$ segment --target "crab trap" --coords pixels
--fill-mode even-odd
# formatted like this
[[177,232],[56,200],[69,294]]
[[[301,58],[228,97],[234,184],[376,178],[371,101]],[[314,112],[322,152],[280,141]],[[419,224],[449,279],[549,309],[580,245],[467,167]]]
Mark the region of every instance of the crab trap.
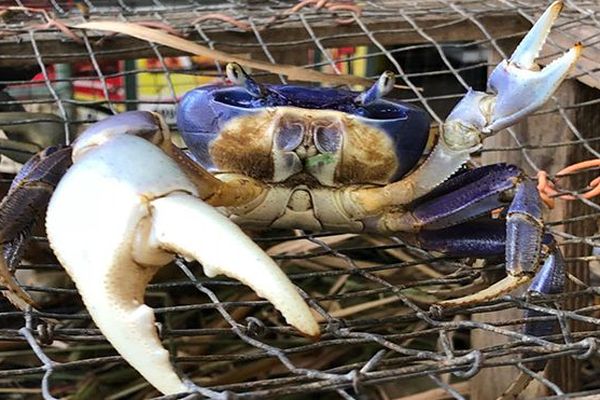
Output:
[[[0,162],[4,201],[0,204],[1,286],[16,304],[0,299],[0,399],[284,398],[401,399],[592,398],[600,395],[598,349],[600,258],[598,189],[600,92],[600,8],[596,1],[576,0],[554,3],[511,0],[383,1],[309,0],[297,1],[97,0],[5,0],[0,3]],[[103,261],[110,247],[139,245],[104,228],[123,225],[120,182],[134,175],[154,190],[167,177],[156,166],[173,168],[182,187],[168,181],[160,195],[143,193],[155,225],[145,231],[143,251],[116,257],[103,276]],[[170,211],[175,200],[194,204],[191,214]],[[245,223],[244,234],[233,234],[226,217]],[[239,200],[262,196],[272,200],[249,206]],[[234,205],[216,210],[190,197],[202,197],[209,205]],[[150,268],[157,256],[166,267]],[[227,173],[217,180],[205,171]],[[260,218],[250,218],[252,208],[260,209]],[[80,252],[85,263],[70,261]],[[47,219],[44,208],[52,195]]]

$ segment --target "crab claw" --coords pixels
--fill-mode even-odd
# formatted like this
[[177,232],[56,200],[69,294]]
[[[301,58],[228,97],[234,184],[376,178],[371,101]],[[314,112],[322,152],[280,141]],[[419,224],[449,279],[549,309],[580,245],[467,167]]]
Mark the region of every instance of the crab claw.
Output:
[[503,60],[492,72],[488,80],[488,93],[470,89],[463,99],[456,105],[447,118],[443,127],[443,142],[448,148],[459,152],[471,152],[480,147],[482,138],[514,124],[542,106],[553,94],[576,62],[582,52],[582,44],[577,44],[566,53],[542,69],[534,62],[545,42],[552,25],[562,9],[562,2],[557,1],[547,9],[520,43],[509,60]]
[[555,91],[579,58],[582,48],[582,44],[577,44],[566,53],[542,69],[534,61],[538,56],[554,23],[563,7],[562,1],[556,1],[546,10],[519,44],[509,60],[503,60],[494,70],[489,77],[488,84],[489,90],[495,94],[495,103],[489,124],[481,130],[485,134],[490,134],[512,125],[543,105]]
[[48,208],[46,225],[49,241],[58,258],[75,283],[93,320],[116,350],[155,387],[166,395],[188,391],[193,388],[177,375],[169,361],[169,353],[162,347],[154,325],[154,313],[143,301],[145,288],[155,272],[178,254],[199,260],[208,276],[223,274],[239,280],[268,300],[281,312],[287,321],[305,335],[318,337],[319,329],[309,309],[294,286],[276,264],[233,223],[213,208],[198,199],[196,187],[174,161],[159,148],[142,138],[130,135],[114,135],[95,142],[76,141],[73,151],[73,165],[58,184]]

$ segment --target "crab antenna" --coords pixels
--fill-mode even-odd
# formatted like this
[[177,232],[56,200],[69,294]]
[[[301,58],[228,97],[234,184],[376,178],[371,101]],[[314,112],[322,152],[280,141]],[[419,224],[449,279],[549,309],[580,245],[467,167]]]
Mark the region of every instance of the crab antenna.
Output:
[[263,86],[256,82],[239,64],[235,63],[228,63],[226,67],[226,76],[234,85],[244,87],[252,96],[257,97],[264,97],[266,90]]
[[371,87],[365,91],[360,94],[355,100],[359,104],[364,106],[372,103],[380,99],[387,94],[393,89],[395,82],[395,74],[390,71],[385,71]]

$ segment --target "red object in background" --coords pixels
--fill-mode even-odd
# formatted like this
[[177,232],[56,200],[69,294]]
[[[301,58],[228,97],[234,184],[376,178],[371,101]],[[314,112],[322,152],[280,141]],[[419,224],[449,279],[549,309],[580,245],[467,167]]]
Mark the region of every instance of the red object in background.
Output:
[[[73,94],[75,98],[82,98],[84,99],[95,98],[105,99],[104,89],[102,80],[98,78],[97,72],[91,63],[76,63],[72,64],[71,77],[76,79],[73,81]],[[105,81],[109,99],[113,101],[120,101],[125,100],[125,91],[124,93],[125,80],[122,74],[123,70],[123,62],[119,61],[107,61],[98,63]],[[52,81],[57,80],[56,70],[53,64],[46,67],[48,78]],[[31,81],[45,81],[43,73],[38,73]],[[77,79],[79,77],[84,79]]]
[[336,66],[341,70],[348,57],[352,57],[355,53],[356,49],[355,47],[339,47],[341,48],[336,48],[333,53],[334,61],[336,62]]

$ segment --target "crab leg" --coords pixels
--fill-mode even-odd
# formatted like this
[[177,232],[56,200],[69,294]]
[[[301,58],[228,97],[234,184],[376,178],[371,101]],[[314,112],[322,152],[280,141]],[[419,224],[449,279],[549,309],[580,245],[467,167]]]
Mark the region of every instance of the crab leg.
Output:
[[154,313],[143,301],[145,287],[157,270],[172,260],[176,254],[194,258],[204,265],[206,275],[224,274],[240,280],[275,305],[289,323],[308,336],[318,336],[319,329],[309,309],[293,285],[277,265],[232,222],[199,199],[196,186],[173,160],[148,140],[132,135],[82,136],[74,145],[74,164],[60,182],[49,204],[46,222],[48,236],[53,250],[75,283],[92,318],[117,351],[154,386],[167,395],[192,389],[180,379],[169,362],[168,352],[162,347],[154,326]]
[[[439,251],[449,255],[461,257],[482,257],[499,256],[505,253],[506,243],[506,225],[503,221],[495,220],[469,222],[438,230],[423,230],[417,233],[405,235],[406,239],[418,242],[420,247],[428,250]],[[540,258],[545,257],[543,264],[528,288],[528,294],[555,294],[563,292],[565,281],[565,264],[561,253],[550,234],[545,234],[542,240],[544,246],[549,252],[544,251]],[[527,309],[524,313],[527,320],[522,330],[525,334],[543,338],[557,332],[558,324],[557,320],[543,321],[531,320],[536,317],[548,316],[548,314],[535,310]],[[522,372],[510,385],[499,399],[513,399],[526,388],[532,378]],[[535,371],[542,371],[547,364],[547,360],[529,362],[527,366]],[[525,358],[537,355],[526,352],[521,356]],[[441,306],[449,304],[442,301]],[[506,285],[507,289],[511,290],[510,285]]]
[[[507,243],[507,233],[510,229],[504,221],[492,220],[479,220],[475,222],[469,222],[437,230],[423,230],[417,233],[399,234],[408,241],[416,243],[425,250],[442,252],[447,255],[459,257],[488,257],[505,255],[514,251],[515,244]],[[546,258],[544,265],[536,275],[535,273],[546,251],[541,249],[535,254],[528,254],[530,247],[526,246],[523,250],[517,250],[519,257],[529,259],[534,265],[526,272],[510,272],[516,269],[514,261],[507,260],[508,277],[485,289],[470,296],[444,301],[439,304],[444,307],[461,306],[495,298],[512,290],[534,279],[529,290],[541,293],[553,293],[558,286],[554,282],[558,281],[563,270],[554,266],[556,257],[552,259]],[[546,328],[541,324],[537,327],[527,327],[526,332],[540,337]],[[540,239],[545,248],[555,247],[552,235],[546,234]],[[548,291],[549,286],[552,290]]]
[[534,61],[541,49],[553,24],[562,8],[562,2],[556,1],[548,8],[520,43],[510,58],[501,62],[491,74],[488,80],[488,93],[481,92],[470,89],[465,96],[454,108],[442,126],[440,138],[426,161],[412,173],[403,179],[383,187],[360,189],[351,192],[352,199],[346,206],[355,217],[376,214],[386,207],[407,204],[424,195],[445,181],[470,159],[470,154],[479,149],[484,138],[516,123],[539,108],[551,97],[578,59],[582,50],[582,44],[577,44],[566,53],[541,70]]
[[478,293],[460,298],[444,301],[439,305],[446,306],[457,306],[495,298],[514,289],[519,286],[531,280],[539,268],[543,233],[543,225],[541,217],[541,202],[535,183],[531,181],[517,182],[515,196],[508,210],[506,225],[506,248],[505,252],[507,277]]
[[[565,280],[565,261],[560,251],[554,246],[553,251],[549,254],[540,270],[531,284],[528,290],[528,294],[558,294],[564,292]],[[556,321],[549,322],[545,321],[534,321],[532,322],[527,322],[525,326],[525,333],[540,337],[554,334],[557,331],[558,325]],[[539,311],[528,309],[525,313],[527,318],[546,316],[547,314]],[[542,370],[547,362],[543,361],[538,361],[531,367],[535,370]]]
[[429,251],[437,251],[453,257],[487,257],[500,256],[505,254],[506,233],[506,225],[504,221],[492,220],[487,220],[481,221],[479,220],[475,222],[468,222],[438,230],[424,230],[415,233],[403,234],[408,241],[416,243],[419,247]]
[[434,230],[463,223],[465,221],[484,215],[497,208],[507,205],[508,201],[502,193],[515,187],[517,180],[522,179],[520,170],[513,165],[495,164],[471,170],[449,180],[428,195],[426,199],[420,199],[411,211],[403,213],[399,218],[391,216],[382,220],[382,229],[394,231],[405,231]]
[[[467,222],[457,225],[437,230],[422,230],[416,233],[402,235],[407,240],[417,243],[419,247],[427,250],[441,252],[450,256],[463,257],[481,257],[500,256],[507,253],[507,229],[505,221],[495,220],[479,220],[475,222]],[[544,259],[543,264],[533,279],[528,289],[528,294],[544,295],[562,293],[565,285],[565,261],[551,234],[543,234],[542,243],[544,249],[539,256],[539,260]],[[547,316],[548,314],[535,310],[527,309],[524,314],[528,320],[525,324],[523,330],[526,334],[538,337],[553,335],[557,329],[557,321],[531,321],[533,317]],[[529,367],[537,371],[544,369],[546,361],[536,361]],[[453,304],[448,302],[441,302],[442,306]],[[503,285],[510,291],[510,285]],[[523,357],[528,357],[529,353],[525,353]]]
[[[539,267],[542,249],[543,225],[541,218],[541,201],[535,183],[522,177],[519,169],[511,165],[497,164],[466,172],[448,181],[419,202],[409,211],[383,213],[377,223],[378,231],[387,232],[415,232],[421,246],[451,254],[470,256],[480,256],[493,255],[500,251],[505,252],[507,277],[499,282],[473,295],[441,302],[441,306],[455,306],[495,298],[531,280]],[[506,232],[501,238],[496,230],[486,231],[483,226],[479,227],[472,226],[468,221],[487,214],[494,209],[506,206],[510,200],[506,193],[512,189],[516,190],[508,208],[505,226]],[[474,236],[467,229],[474,229]]]
[[[57,183],[71,163],[71,148],[58,149],[54,148],[49,148],[33,156],[21,169],[11,185],[8,193],[0,204],[0,281],[9,289],[3,293],[14,305],[23,310],[29,305],[36,306],[30,295],[21,288],[11,273],[20,262],[23,247],[38,216],[44,211]],[[17,210],[25,208],[26,213],[18,213]]]

